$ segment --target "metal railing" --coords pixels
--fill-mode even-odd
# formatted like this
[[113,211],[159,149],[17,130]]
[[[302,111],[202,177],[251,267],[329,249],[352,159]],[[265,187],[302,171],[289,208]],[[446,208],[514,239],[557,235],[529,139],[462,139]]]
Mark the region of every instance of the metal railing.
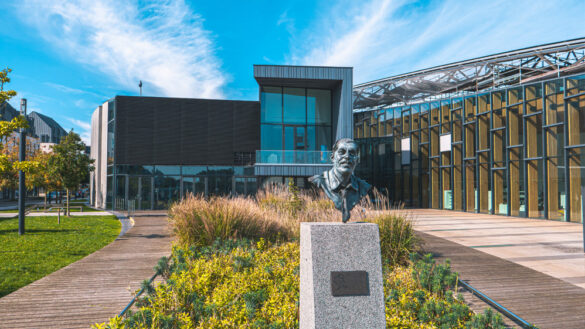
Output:
[[331,152],[329,151],[315,151],[293,150],[258,150],[256,153],[256,163],[271,164],[330,164],[331,162],[330,158]]
[[115,201],[115,205],[114,210],[125,210],[126,208],[126,200],[123,198],[116,198]]
[[486,303],[491,306],[504,315],[519,325],[523,328],[528,329],[532,329],[536,327],[523,319],[522,318],[506,308],[489,297],[473,287],[464,281],[458,278],[459,285],[466,289]]
[[134,215],[136,209],[135,208],[136,200],[128,200],[127,205],[127,217]]

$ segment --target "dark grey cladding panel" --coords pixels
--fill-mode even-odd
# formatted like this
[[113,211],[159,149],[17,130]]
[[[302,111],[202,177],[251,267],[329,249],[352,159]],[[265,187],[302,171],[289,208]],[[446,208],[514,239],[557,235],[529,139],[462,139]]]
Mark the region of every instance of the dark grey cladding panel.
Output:
[[351,80],[352,74],[352,67],[328,67],[306,66],[291,66],[269,65],[254,65],[254,78],[272,78],[295,79],[314,79],[337,80],[345,80],[349,77]]
[[191,99],[117,96],[116,101],[116,156],[115,160],[117,164],[202,165],[234,165],[234,152],[254,153],[259,148],[259,102]]
[[308,177],[322,173],[324,171],[331,169],[332,165],[310,165],[288,164],[255,164],[254,169],[254,174],[257,176],[285,176]]

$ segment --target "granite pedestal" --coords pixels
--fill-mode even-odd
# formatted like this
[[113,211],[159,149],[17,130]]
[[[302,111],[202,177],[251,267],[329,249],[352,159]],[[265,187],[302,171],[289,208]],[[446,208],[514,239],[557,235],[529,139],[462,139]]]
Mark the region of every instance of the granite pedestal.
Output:
[[385,312],[381,258],[378,225],[369,223],[346,223],[314,222],[312,223],[301,223],[300,236],[300,329],[318,329],[335,328],[370,329],[385,328]]

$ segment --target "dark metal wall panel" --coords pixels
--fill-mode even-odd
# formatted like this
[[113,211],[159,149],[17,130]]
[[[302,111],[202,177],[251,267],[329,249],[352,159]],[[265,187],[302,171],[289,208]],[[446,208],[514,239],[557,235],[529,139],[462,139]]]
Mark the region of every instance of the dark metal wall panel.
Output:
[[116,109],[115,160],[117,164],[154,165],[234,165],[234,152],[254,153],[259,147],[259,115],[260,109],[259,102],[166,98],[117,96],[116,101]]
[[[208,150],[208,132],[208,117],[207,112],[210,107],[208,103],[212,101],[204,100],[196,100],[185,100],[181,106],[181,129],[183,141],[181,151],[181,162],[187,163],[189,158],[194,157],[202,159],[209,159]],[[190,164],[201,164],[195,161]]]

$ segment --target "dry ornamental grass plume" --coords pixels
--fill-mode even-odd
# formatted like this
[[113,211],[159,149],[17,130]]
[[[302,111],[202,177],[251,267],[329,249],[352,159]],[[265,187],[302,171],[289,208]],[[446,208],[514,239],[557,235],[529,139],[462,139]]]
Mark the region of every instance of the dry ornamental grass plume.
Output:
[[[183,200],[173,205],[169,211],[169,219],[178,244],[185,246],[201,246],[210,245],[216,240],[242,239],[240,238],[256,239],[263,238],[269,241],[299,239],[300,222],[341,222],[341,214],[321,191],[311,190],[300,190],[293,186],[271,185],[258,191],[255,197],[246,196],[205,198],[201,195],[189,195]],[[414,233],[413,224],[408,212],[400,206],[393,207],[385,195],[375,189],[352,210],[352,218],[356,221],[365,221],[379,224],[383,258],[388,260],[390,265],[407,263],[410,252],[416,251],[418,242]]]

